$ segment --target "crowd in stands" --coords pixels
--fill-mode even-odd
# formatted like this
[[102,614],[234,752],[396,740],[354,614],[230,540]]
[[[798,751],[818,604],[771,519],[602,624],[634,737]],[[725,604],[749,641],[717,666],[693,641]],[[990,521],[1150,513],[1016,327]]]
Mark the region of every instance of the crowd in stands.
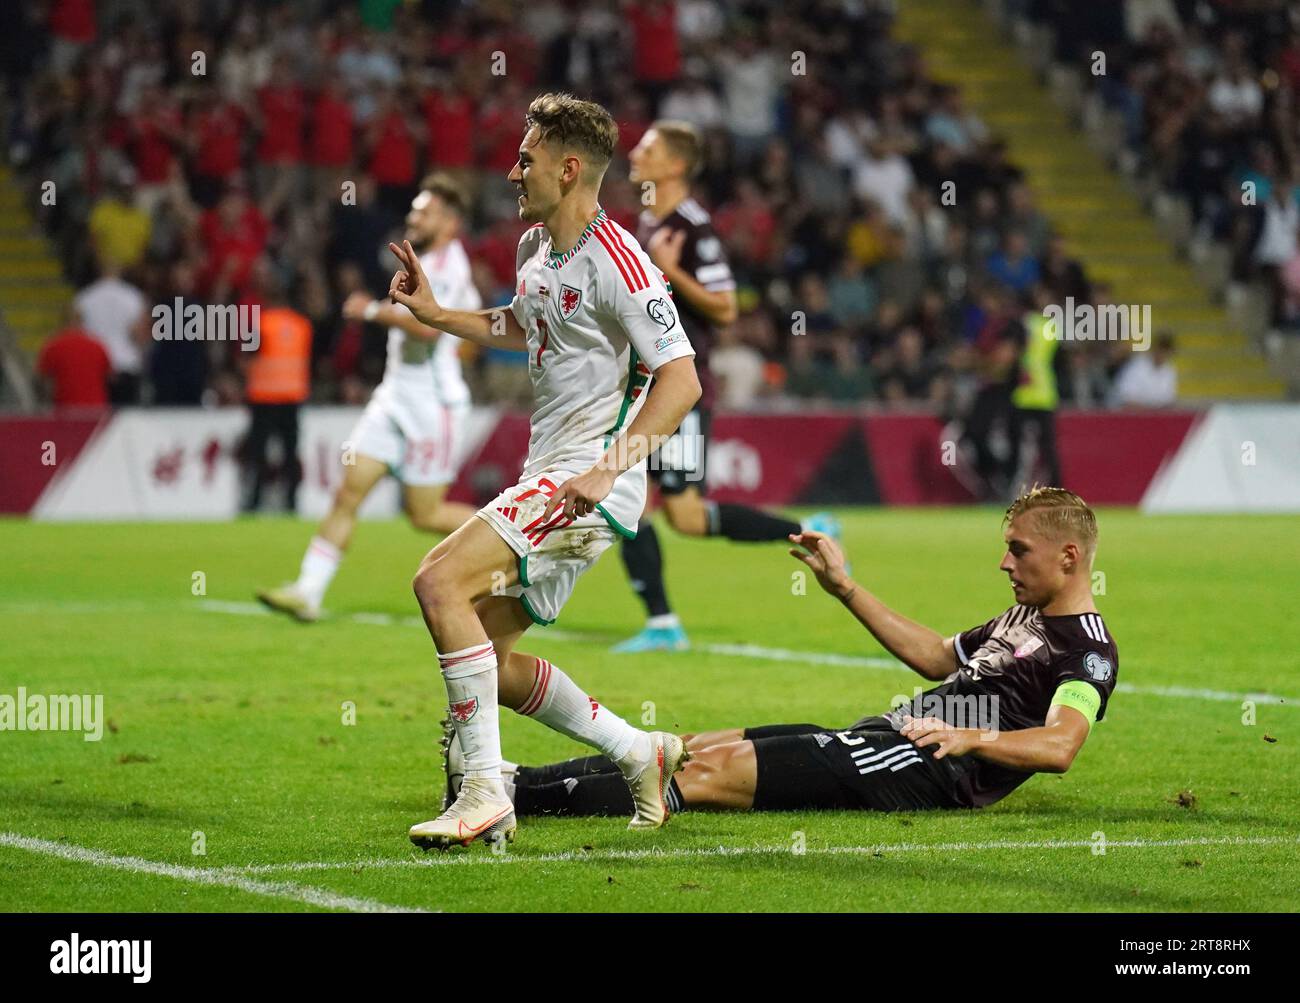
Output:
[[[1123,114],[1126,144],[1165,189],[1186,198],[1201,236],[1227,243],[1231,250],[1231,276],[1236,283],[1261,282],[1271,293],[1273,328],[1300,334],[1300,6],[1290,0],[1131,0],[1121,4],[1081,4],[1065,0],[1019,0],[1025,14],[1057,29],[1058,58],[1081,69],[1108,106]],[[1107,54],[1105,74],[1090,71],[1095,51]]]
[[[520,225],[507,174],[515,160],[527,102],[539,91],[563,88],[606,104],[621,126],[620,149],[601,196],[608,214],[634,230],[640,194],[627,182],[626,153],[658,116],[692,122],[704,133],[708,158],[696,190],[727,247],[738,282],[740,315],[713,353],[725,407],[746,408],[784,397],[833,404],[866,401],[960,414],[980,391],[1015,380],[1022,317],[1043,302],[1105,302],[1106,288],[1092,283],[1037,206],[1025,176],[955,88],[932,81],[921,53],[891,37],[890,3],[811,0],[781,4],[727,0],[403,2],[399,0],[149,0],[36,0],[4,6],[8,155],[32,185],[53,179],[60,196],[41,218],[79,292],[70,328],[87,327],[108,349],[115,400],[176,404],[240,400],[239,353],[229,345],[154,342],[147,331],[151,303],[259,303],[268,281],[282,287],[313,328],[313,400],[359,403],[382,374],[383,337],[339,309],[351,291],[384,292],[395,264],[384,249],[426,170],[451,171],[474,192],[467,242],[484,302],[508,302]],[[1107,404],[1128,347],[1065,351],[1061,399],[1083,407]],[[469,364],[478,399],[519,397],[524,360],[488,351]],[[1134,86],[1165,65],[1156,46],[1135,51]],[[1258,177],[1280,181],[1267,161],[1257,161]],[[1178,112],[1148,102],[1147,116]]]

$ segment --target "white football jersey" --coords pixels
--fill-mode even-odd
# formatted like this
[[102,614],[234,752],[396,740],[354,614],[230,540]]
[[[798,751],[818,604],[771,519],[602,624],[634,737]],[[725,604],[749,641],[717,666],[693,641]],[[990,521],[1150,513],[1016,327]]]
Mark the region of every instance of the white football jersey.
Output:
[[[459,353],[462,340],[445,334],[433,342],[409,336],[398,327],[389,327],[386,366],[379,392],[430,394],[440,403],[449,406],[469,403],[470,395],[463,376]],[[428,251],[419,258],[438,304],[452,310],[475,311],[481,308],[481,298],[473,283],[469,258],[459,240],[454,239],[437,251]]]
[[[694,355],[662,276],[633,236],[600,211],[568,252],[554,254],[549,233],[540,223],[523,234],[517,252],[517,290],[510,309],[526,333],[534,401],[528,455],[522,479],[549,471],[585,472],[598,461],[610,443],[628,427],[643,404],[653,372],[668,361]],[[640,502],[634,492],[618,491],[608,501],[611,517],[624,527],[634,530],[644,502],[645,462],[620,476],[641,480]]]

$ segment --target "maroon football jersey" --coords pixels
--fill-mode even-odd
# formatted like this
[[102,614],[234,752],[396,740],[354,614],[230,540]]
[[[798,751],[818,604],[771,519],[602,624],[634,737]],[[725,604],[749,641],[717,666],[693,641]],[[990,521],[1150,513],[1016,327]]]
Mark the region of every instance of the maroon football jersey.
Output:
[[[648,211],[641,213],[636,239],[648,250],[650,238],[661,229],[685,231],[686,235],[681,252],[679,266],[710,292],[735,289],[735,283],[722,242],[714,230],[708,213],[692,198],[687,197],[664,220],[658,220]],[[716,386],[709,367],[709,354],[714,336],[714,326],[685,299],[680,293],[673,298],[680,320],[696,353],[695,363],[702,391],[697,408],[711,411],[716,395]]]

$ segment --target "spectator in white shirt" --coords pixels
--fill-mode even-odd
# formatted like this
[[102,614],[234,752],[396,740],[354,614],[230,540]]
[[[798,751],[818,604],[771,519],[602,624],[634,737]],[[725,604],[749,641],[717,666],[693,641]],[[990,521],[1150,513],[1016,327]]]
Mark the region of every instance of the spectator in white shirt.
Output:
[[1263,221],[1259,237],[1254,249],[1254,258],[1258,264],[1269,267],[1279,267],[1296,256],[1300,231],[1300,206],[1297,202],[1292,185],[1282,176],[1274,179],[1270,196],[1264,207]]
[[1162,332],[1155,337],[1151,352],[1135,352],[1121,370],[1115,382],[1111,397],[1112,406],[1155,408],[1168,407],[1175,403],[1177,396],[1177,374],[1173,363],[1174,341],[1170,333]]
[[717,95],[700,75],[689,70],[683,81],[667,94],[660,106],[659,118],[689,122],[701,130],[710,130],[723,125],[723,106]]
[[1236,57],[1230,57],[1223,71],[1213,80],[1207,95],[1208,105],[1234,130],[1250,128],[1258,121],[1263,109],[1263,92],[1244,61]]
[[106,267],[101,277],[81,290],[73,301],[82,319],[84,328],[102,343],[108,354],[113,371],[110,387],[110,398],[114,404],[138,403],[143,355],[141,347],[148,337],[149,313],[144,295],[138,288],[122,279],[117,268]]
[[880,139],[869,144],[866,154],[855,170],[853,181],[854,189],[859,196],[873,201],[879,204],[891,222],[901,226],[907,223],[909,210],[908,199],[915,182],[914,174],[906,159]]
[[723,49],[717,53],[726,107],[726,121],[739,159],[743,162],[756,159],[777,127],[777,104],[781,83],[781,68],[773,54],[761,48],[751,33],[742,33],[735,43],[734,49]]
[[765,382],[765,364],[762,354],[742,340],[736,326],[731,325],[717,331],[717,345],[711,350],[709,364],[712,372],[718,381],[719,401],[722,408],[728,410],[744,410],[750,408],[763,393]]

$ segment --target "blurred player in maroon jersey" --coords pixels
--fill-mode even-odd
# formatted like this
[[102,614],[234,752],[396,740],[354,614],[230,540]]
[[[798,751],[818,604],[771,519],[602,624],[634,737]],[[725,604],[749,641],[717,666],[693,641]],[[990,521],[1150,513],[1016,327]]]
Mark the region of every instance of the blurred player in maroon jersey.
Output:
[[[744,542],[782,541],[806,528],[839,538],[839,524],[827,513],[812,516],[806,527],[794,520],[746,506],[713,502],[704,496],[707,443],[716,389],[707,361],[716,329],[733,323],[737,315],[735,284],[722,242],[713,228],[708,212],[690,195],[690,181],[702,166],[702,145],[697,130],[690,123],[662,120],[653,123],[630,154],[630,181],[640,186],[645,209],[639,220],[638,238],[669,284],[683,326],[695,350],[703,396],[678,429],[649,461],[649,475],[656,482],[669,525],[690,536],[716,536]],[[661,549],[652,520],[643,516],[636,536],[622,541],[622,555],[633,587],[647,609],[647,624],[640,633],[615,647],[616,652],[687,649],[689,641],[666,596]]]

